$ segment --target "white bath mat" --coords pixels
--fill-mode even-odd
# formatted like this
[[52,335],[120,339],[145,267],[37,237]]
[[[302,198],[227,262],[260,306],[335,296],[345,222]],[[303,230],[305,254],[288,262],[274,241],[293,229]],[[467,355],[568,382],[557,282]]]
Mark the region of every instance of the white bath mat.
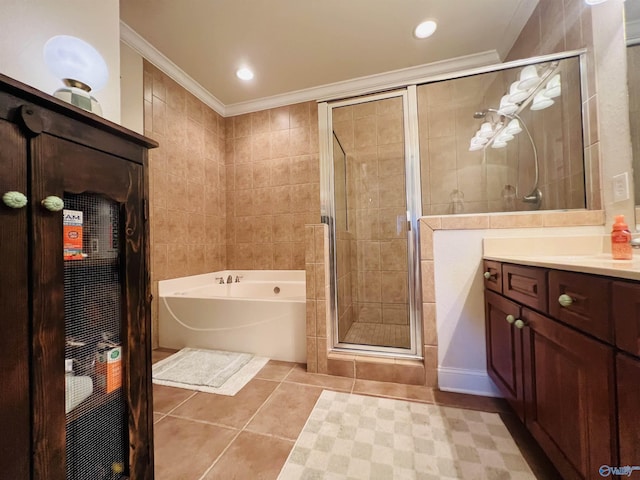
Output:
[[268,362],[268,358],[251,355],[253,354],[190,348],[184,348],[167,358],[153,365],[153,383],[162,385],[232,396],[248,383],[263,366]]
[[486,479],[535,480],[535,476],[524,459],[509,432],[497,414],[399,400],[333,392],[324,390],[319,398],[279,475],[278,480],[319,479],[325,480],[390,479],[423,479],[427,480]]

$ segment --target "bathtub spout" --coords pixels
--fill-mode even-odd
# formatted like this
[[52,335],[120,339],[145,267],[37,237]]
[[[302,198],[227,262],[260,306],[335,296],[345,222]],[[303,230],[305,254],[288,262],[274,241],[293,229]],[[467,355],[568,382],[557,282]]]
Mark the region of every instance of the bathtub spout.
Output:
[[233,279],[231,275],[230,274],[227,278],[226,283],[228,284],[233,282]]

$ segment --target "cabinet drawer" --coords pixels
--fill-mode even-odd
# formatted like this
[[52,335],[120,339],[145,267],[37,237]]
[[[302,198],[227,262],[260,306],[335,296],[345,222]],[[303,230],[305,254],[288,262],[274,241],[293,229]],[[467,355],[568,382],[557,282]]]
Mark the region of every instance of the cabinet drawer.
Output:
[[520,303],[540,311],[546,312],[547,308],[547,270],[534,267],[520,266],[504,263],[502,266],[502,290],[504,295]]
[[549,312],[551,316],[609,343],[613,343],[613,331],[612,324],[609,314],[609,308],[611,304],[611,281],[606,278],[564,271],[550,271],[549,276]]
[[613,320],[614,318],[615,337],[616,345],[622,350],[633,355],[640,357],[640,284],[634,284],[619,282],[614,282],[612,288]]
[[501,263],[496,261],[484,260],[483,263],[483,272],[484,284],[485,288],[494,291],[498,293],[502,293],[502,280]]

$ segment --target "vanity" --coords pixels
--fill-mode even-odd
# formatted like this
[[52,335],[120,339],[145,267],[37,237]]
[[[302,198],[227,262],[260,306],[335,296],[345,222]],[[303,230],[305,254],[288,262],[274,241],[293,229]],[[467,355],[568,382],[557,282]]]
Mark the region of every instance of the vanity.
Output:
[[604,478],[598,471],[603,466],[632,466],[640,464],[640,382],[640,286],[640,251],[632,261],[613,261],[607,253],[536,255],[534,251],[523,254],[502,249],[497,245],[488,245],[486,238],[483,264],[487,363],[488,373],[507,401],[565,479],[591,479]]

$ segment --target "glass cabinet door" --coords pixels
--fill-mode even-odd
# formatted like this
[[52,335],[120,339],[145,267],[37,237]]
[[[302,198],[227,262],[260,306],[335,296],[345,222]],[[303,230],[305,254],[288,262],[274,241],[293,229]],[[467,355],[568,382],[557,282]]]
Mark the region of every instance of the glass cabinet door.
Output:
[[[142,166],[110,155],[42,134],[35,142],[33,168],[33,193],[36,200],[48,198],[34,213],[33,337],[34,431],[35,479],[102,480],[153,478],[151,442],[149,430],[151,423],[151,388],[145,325],[147,294],[143,237],[144,224]],[[60,199],[55,209],[48,208]]]

